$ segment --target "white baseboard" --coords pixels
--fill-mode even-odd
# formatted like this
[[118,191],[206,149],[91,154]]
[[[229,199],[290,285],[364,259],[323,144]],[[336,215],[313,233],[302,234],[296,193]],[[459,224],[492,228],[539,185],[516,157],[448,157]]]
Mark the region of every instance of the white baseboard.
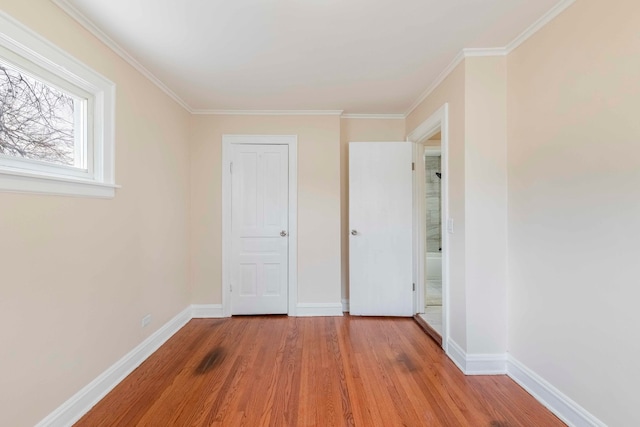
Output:
[[349,307],[350,309],[349,303],[349,299],[342,299],[342,311],[345,312],[349,312]]
[[301,317],[324,316],[343,316],[343,309],[341,303],[298,303],[296,307],[296,316]]
[[465,375],[505,375],[507,372],[507,358],[506,354],[469,354],[467,357],[466,370]]
[[447,340],[447,355],[464,374],[466,370],[466,353],[456,342],[451,339]]
[[222,304],[195,304],[191,306],[191,318],[220,318],[225,317],[224,314]]
[[574,427],[606,427],[606,424],[601,421],[541,377],[510,355],[507,356],[507,374],[530,394],[568,425]]
[[450,339],[448,342],[448,355],[452,360],[461,370],[466,375],[503,375],[507,373],[507,354],[468,354],[454,341]]
[[[194,318],[215,318],[224,317],[221,304],[193,305],[186,308],[81,390],[74,395],[36,425],[36,427],[65,427],[73,425],[109,392],[190,320]],[[468,354],[454,341],[450,339],[447,343],[447,355],[461,370],[466,375],[487,375],[506,374],[569,426],[582,427],[607,427],[605,424],[534,372],[508,354]],[[348,308],[348,299],[340,303],[301,303],[297,305],[297,316],[342,316],[344,308]]]
[[85,414],[109,392],[162,345],[191,319],[191,307],[188,307],[155,332],[104,372],[74,395],[36,425],[36,427],[44,427],[71,426]]
[[[202,305],[192,305],[186,308],[95,379],[79,391],[37,424],[36,427],[65,427],[73,425],[109,392],[190,320],[194,318],[221,318],[225,316],[221,304],[204,304]],[[342,316],[342,303],[302,303],[297,306],[298,316]]]
[[508,354],[467,354],[454,340],[449,340],[447,354],[465,375],[493,375],[506,374],[522,387],[537,400],[546,407],[568,425],[574,427],[606,427],[606,424],[601,421],[556,388],[520,362]]

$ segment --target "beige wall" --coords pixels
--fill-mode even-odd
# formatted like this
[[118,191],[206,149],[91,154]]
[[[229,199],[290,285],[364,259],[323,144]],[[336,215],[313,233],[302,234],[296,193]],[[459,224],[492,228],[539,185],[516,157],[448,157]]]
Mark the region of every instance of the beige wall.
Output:
[[507,350],[506,261],[506,197],[507,193],[506,166],[506,57],[478,57],[465,59],[407,118],[407,134],[411,132],[445,103],[449,105],[448,193],[449,197],[449,217],[454,219],[454,233],[449,235],[450,277],[450,338],[469,354],[502,354]]
[[[640,317],[636,308],[640,225],[640,119],[640,47],[635,16],[640,15],[640,4],[633,0],[577,2],[506,58],[467,58],[404,120],[367,120],[320,116],[190,116],[47,0],[0,0],[0,8],[117,83],[116,181],[122,186],[113,200],[106,200],[0,193],[0,257],[4,271],[0,283],[0,340],[6,347],[0,354],[0,425],[27,426],[39,421],[190,303],[221,303],[221,134],[298,134],[298,239],[299,303],[336,303],[347,294],[348,169],[347,146],[348,141],[401,140],[440,107],[449,103],[449,216],[455,220],[455,233],[450,236],[451,338],[470,354],[508,352],[609,425],[637,425],[640,418],[633,410],[640,371],[634,357],[640,350],[635,334]],[[151,326],[141,330],[140,319],[149,312],[154,317]]]
[[341,273],[342,299],[349,299],[349,293],[349,205],[348,201],[349,189],[349,174],[348,170],[349,160],[349,151],[348,146],[349,142],[393,142],[405,140],[405,121],[398,119],[359,119],[345,118],[340,120],[340,149],[341,211],[341,236],[342,266]]
[[457,344],[466,349],[467,334],[466,330],[465,261],[465,110],[465,63],[463,62],[454,69],[450,75],[406,118],[406,134],[410,134],[413,130],[447,102],[449,106],[449,152],[448,167],[449,175],[448,179],[449,191],[449,216],[455,220],[455,233],[449,235],[450,275],[450,336]]
[[613,4],[597,1],[576,3],[505,58],[467,58],[407,119],[407,134],[443,104],[449,101],[451,144],[449,164],[451,214],[457,225],[451,244],[451,337],[469,354],[501,353],[506,351],[608,425],[637,425],[640,418],[634,410],[635,381],[640,375],[635,356],[640,348],[631,331],[640,321],[636,304],[640,293],[634,285],[639,275],[636,236],[640,235],[640,145],[640,79],[640,50],[634,18],[640,11],[640,4],[626,0]]
[[465,192],[466,310],[467,336],[466,351],[471,354],[504,354],[507,349],[507,304],[506,300],[507,286],[506,274],[507,244],[507,138],[506,134],[507,118],[507,70],[505,57],[473,57],[465,59]]
[[[1,0],[0,8],[116,83],[117,87],[116,132],[116,182],[122,186],[112,200],[0,193],[0,257],[2,268],[0,283],[0,383],[0,426],[27,426],[34,425],[187,306],[188,256],[188,114],[47,0]],[[142,330],[141,319],[146,313],[154,316],[150,326]]]
[[509,231],[509,352],[607,424],[613,426],[640,425],[637,384],[640,374],[638,333],[640,329],[639,291],[640,227],[640,42],[638,26],[640,3],[634,0],[605,1],[596,0],[577,2],[508,56],[509,125],[508,129]]
[[340,118],[336,116],[193,116],[191,123],[191,201],[192,205],[191,264],[192,302],[200,304],[221,303],[221,180],[222,134],[240,134],[277,135],[294,134],[298,136],[298,303],[340,303],[341,250],[340,243]]

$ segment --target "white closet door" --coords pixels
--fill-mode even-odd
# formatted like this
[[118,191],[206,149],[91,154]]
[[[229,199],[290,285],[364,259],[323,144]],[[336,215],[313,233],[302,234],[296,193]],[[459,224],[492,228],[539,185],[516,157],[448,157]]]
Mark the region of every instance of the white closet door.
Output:
[[288,145],[258,145],[238,144],[233,147],[232,174],[232,268],[231,275],[232,297],[232,314],[287,314],[288,300]]

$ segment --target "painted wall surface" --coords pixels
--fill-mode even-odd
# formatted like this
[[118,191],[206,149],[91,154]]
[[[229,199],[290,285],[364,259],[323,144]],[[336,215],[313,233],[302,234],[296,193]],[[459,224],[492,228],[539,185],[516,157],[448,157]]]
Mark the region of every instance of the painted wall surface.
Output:
[[340,303],[341,248],[340,231],[340,118],[336,116],[193,116],[191,120],[191,255],[191,280],[192,302],[199,304],[221,303],[221,264],[222,212],[221,200],[222,156],[222,134],[298,135],[298,303]]
[[[23,194],[0,193],[0,262],[2,273],[0,285],[0,426],[33,426],[186,307],[188,303],[188,218],[189,192],[188,115],[184,110],[49,1],[45,0],[1,0],[1,9],[117,84],[115,181],[122,186],[111,200]],[[141,318],[147,314],[152,314],[152,322],[147,328],[141,329]]]
[[509,352],[605,423],[612,426],[640,425],[637,384],[640,375],[639,354],[640,313],[638,309],[640,266],[640,121],[640,33],[638,26],[640,3],[634,0],[614,1],[578,1],[508,56],[508,142]]
[[449,175],[448,180],[449,190],[449,216],[455,220],[455,228],[454,233],[449,235],[450,277],[450,336],[461,348],[466,349],[467,335],[466,327],[465,254],[465,103],[465,65],[463,61],[448,76],[406,119],[406,133],[410,134],[413,130],[447,102],[449,106],[449,156],[448,165]]
[[342,261],[341,276],[342,298],[349,299],[349,205],[348,201],[349,191],[349,157],[348,142],[392,142],[405,140],[405,121],[400,119],[360,119],[342,118],[340,122],[340,178],[341,184],[340,188],[341,194],[341,243]]
[[[637,425],[640,418],[634,410],[640,345],[635,339],[640,321],[637,306],[640,250],[636,241],[640,233],[640,40],[635,17],[640,16],[640,3],[634,0],[577,2],[505,58],[467,58],[404,120],[340,119],[336,116],[191,116],[48,0],[0,0],[2,9],[117,84],[116,180],[122,187],[112,200],[0,193],[0,255],[2,270],[0,285],[0,379],[0,425],[23,426],[35,424],[189,304],[221,303],[221,143],[223,134],[298,134],[298,261],[299,303],[334,303],[348,296],[348,141],[401,140],[445,103],[449,104],[449,207],[456,229],[450,237],[450,337],[469,354],[509,353],[609,425]],[[146,313],[154,316],[150,327],[142,329],[139,322]]]
[[504,354],[507,349],[507,306],[506,297],[507,289],[506,270],[507,248],[507,139],[507,78],[506,57],[474,57],[465,59],[465,205],[466,259],[467,354]]

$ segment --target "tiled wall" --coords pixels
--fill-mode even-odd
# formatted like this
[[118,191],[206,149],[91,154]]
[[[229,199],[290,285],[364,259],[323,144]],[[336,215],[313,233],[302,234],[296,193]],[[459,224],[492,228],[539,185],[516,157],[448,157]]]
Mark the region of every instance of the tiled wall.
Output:
[[427,252],[439,252],[441,247],[441,215],[440,211],[441,207],[441,180],[437,177],[436,172],[441,173],[441,156],[425,156],[426,196],[426,225],[427,247]]

